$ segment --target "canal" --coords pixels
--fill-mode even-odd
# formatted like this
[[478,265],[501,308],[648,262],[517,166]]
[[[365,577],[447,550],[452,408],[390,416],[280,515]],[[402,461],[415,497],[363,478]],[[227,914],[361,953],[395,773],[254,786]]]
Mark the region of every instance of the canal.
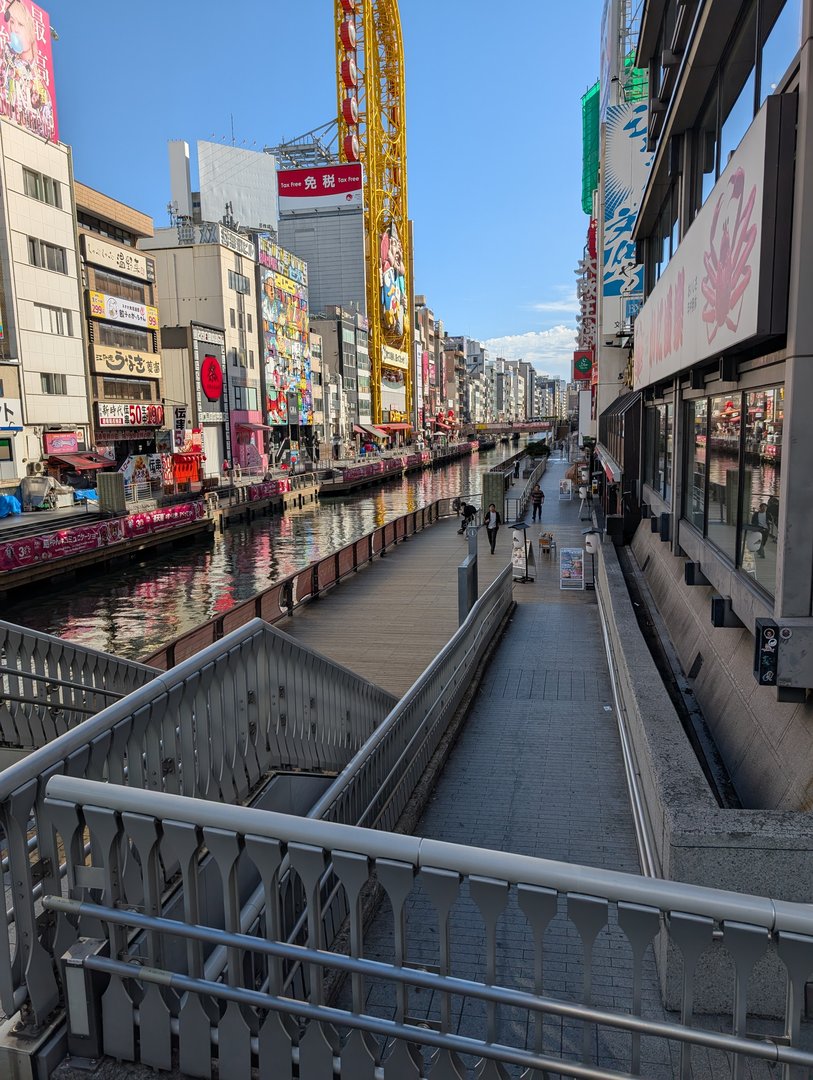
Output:
[[237,524],[206,542],[187,543],[139,562],[124,563],[103,573],[61,580],[4,605],[3,619],[130,659],[140,659],[190,629],[391,520],[440,498],[481,492],[480,472],[517,451],[513,446],[498,444],[495,450],[462,458],[440,470],[426,470],[340,500],[332,499],[277,517],[263,517],[247,524]]

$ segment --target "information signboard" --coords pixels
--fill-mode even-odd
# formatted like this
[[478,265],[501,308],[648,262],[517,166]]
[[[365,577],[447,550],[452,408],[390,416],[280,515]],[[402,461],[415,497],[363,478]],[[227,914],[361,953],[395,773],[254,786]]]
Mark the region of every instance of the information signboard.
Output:
[[585,586],[584,575],[584,548],[561,548],[559,553],[560,571],[560,590],[584,590]]
[[560,479],[559,484],[559,497],[560,501],[572,501],[572,481],[569,479]]

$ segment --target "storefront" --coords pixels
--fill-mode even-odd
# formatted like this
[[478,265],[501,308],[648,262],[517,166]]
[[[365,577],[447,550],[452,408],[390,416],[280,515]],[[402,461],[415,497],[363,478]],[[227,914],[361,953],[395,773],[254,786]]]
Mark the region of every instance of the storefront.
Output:
[[231,466],[233,462],[233,449],[231,428],[227,371],[225,360],[225,332],[192,324],[191,330],[193,381],[196,399],[198,425],[202,432],[202,456],[204,476],[218,476],[222,469],[222,464],[226,462]]

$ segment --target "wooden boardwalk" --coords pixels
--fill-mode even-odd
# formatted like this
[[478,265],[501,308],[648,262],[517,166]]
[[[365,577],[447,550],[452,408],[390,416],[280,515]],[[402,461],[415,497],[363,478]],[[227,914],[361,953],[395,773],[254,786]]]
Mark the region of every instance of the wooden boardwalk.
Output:
[[[297,610],[293,618],[277,625],[282,631],[400,697],[407,691],[457,630],[457,568],[468,553],[468,540],[457,533],[459,519],[451,518],[406,540],[384,558],[379,559],[317,601]],[[578,521],[578,503],[557,503],[558,477],[564,474],[565,464],[553,462],[542,484],[549,494],[543,515],[544,529],[555,533],[559,545],[582,545],[582,525]],[[595,603],[592,592],[560,593],[557,559],[543,557],[537,566],[536,582],[515,585],[514,596],[518,603]],[[478,551],[479,589],[481,594],[511,559],[511,530],[504,527],[499,530],[496,554],[491,556],[485,530],[480,530]],[[535,546],[540,528],[536,524],[527,531]]]

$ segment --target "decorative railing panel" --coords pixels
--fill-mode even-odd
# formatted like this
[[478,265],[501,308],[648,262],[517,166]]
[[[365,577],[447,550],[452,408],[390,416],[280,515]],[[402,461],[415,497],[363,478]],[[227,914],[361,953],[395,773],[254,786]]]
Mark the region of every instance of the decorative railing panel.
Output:
[[[85,959],[85,967],[108,977],[99,1012],[104,1054],[165,1070],[177,1063],[185,1074],[209,1077],[214,1056],[236,1075],[291,1075],[294,1066],[306,1080],[332,1080],[338,1062],[342,1076],[398,1078],[507,1077],[506,1066],[528,1070],[522,1074],[603,1078],[652,1075],[757,1077],[809,1075],[813,1054],[800,1047],[805,981],[813,967],[813,912],[810,907],[570,864],[100,784],[58,776],[48,782],[46,806],[71,858],[66,890],[44,902],[59,918],[59,935],[66,946],[79,935],[79,919],[109,940],[109,954]],[[684,959],[681,1017],[668,1017],[641,987],[651,981],[653,944],[663,934]],[[715,1023],[694,1016],[693,997],[707,954],[726,952],[732,1012]],[[786,1016],[773,1026],[752,1017],[748,1008],[750,981],[767,956],[786,988]],[[324,932],[322,878],[332,864],[348,917],[347,951],[332,950]],[[388,917],[377,926],[375,961],[365,958],[362,897],[374,882],[383,892]],[[292,878],[309,903],[301,945],[287,940],[286,883]],[[160,866],[180,865],[185,899],[182,921],[164,910]],[[351,977],[339,1001],[326,1002],[324,977],[339,971]],[[264,907],[247,926],[239,905],[250,892],[264,897]],[[69,988],[76,1015],[93,1006],[81,981]],[[215,948],[227,958],[220,979],[211,978],[207,957]],[[304,974],[298,990],[285,976],[295,967]],[[88,830],[93,858],[79,859]],[[214,862],[217,871],[203,880],[202,869]],[[215,924],[206,916],[210,909],[224,913]],[[612,957],[609,973],[598,962]]]

